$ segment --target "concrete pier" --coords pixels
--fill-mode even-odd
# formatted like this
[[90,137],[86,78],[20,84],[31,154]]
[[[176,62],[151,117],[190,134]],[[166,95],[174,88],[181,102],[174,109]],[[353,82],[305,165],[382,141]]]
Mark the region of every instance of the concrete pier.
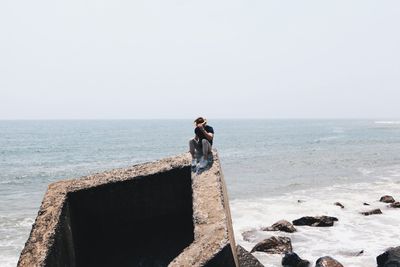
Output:
[[191,171],[189,154],[186,154],[154,162],[137,165],[126,169],[119,169],[71,180],[60,181],[49,185],[28,240],[22,252],[18,263],[18,267],[47,266],[196,266],[238,266],[227,193],[218,155],[214,152],[212,165],[202,173],[196,174]]

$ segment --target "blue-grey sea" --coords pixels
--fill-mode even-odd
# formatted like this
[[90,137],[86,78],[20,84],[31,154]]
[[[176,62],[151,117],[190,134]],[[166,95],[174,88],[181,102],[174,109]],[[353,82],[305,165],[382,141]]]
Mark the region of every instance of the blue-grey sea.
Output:
[[[400,245],[400,230],[398,230],[400,210],[391,209],[378,201],[381,194],[391,194],[400,201],[400,121],[351,120],[214,120],[210,118],[209,123],[215,130],[214,148],[218,150],[227,184],[235,232],[236,242],[249,249],[260,240],[272,234],[258,230],[263,226],[267,226],[281,219],[292,219],[306,215],[334,215],[340,218],[336,227],[324,230],[299,229],[298,233],[290,235],[295,251],[312,262],[328,253],[342,261],[347,266],[376,266],[375,257],[387,247]],[[48,184],[62,179],[73,178],[101,171],[159,159],[188,151],[188,139],[193,136],[193,120],[64,120],[60,121],[0,121],[0,266],[15,266],[35,218]],[[256,256],[267,266],[280,266],[280,256],[256,252]],[[383,215],[366,217],[358,213],[364,209],[363,202],[370,202],[371,207],[380,207]],[[346,252],[364,249],[364,255],[355,257]],[[339,200],[347,207],[343,210],[332,204]],[[251,237],[244,238],[242,232],[251,231]]]

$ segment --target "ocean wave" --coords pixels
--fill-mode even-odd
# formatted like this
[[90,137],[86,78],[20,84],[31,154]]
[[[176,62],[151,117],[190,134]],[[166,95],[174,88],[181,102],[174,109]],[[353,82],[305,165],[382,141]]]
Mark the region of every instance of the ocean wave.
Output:
[[400,121],[376,121],[373,123],[377,124],[392,125],[400,125]]
[[[397,244],[397,237],[391,233],[397,233],[397,227],[400,222],[400,210],[391,208],[385,203],[379,202],[380,197],[384,195],[391,195],[395,197],[400,195],[400,185],[394,181],[387,180],[386,182],[381,181],[377,182],[340,185],[335,185],[317,189],[309,189],[296,191],[274,197],[245,200],[238,199],[231,201],[231,206],[234,230],[237,243],[248,249],[252,248],[257,242],[271,235],[282,235],[282,233],[266,232],[259,230],[263,227],[271,225],[277,221],[283,219],[290,221],[305,216],[327,215],[336,217],[340,220],[333,227],[325,228],[303,227],[297,227],[298,232],[287,234],[291,239],[297,253],[303,258],[315,262],[318,257],[325,255],[330,255],[336,258],[345,266],[359,266],[370,267],[375,266],[376,256],[380,255],[386,248]],[[375,209],[381,209],[383,214],[368,217],[360,215],[360,212]],[[279,258],[273,256],[265,255],[259,258],[267,266],[272,262],[278,262]],[[253,238],[249,240],[244,240],[242,233],[251,230]],[[347,256],[353,252],[364,250],[364,254],[357,257]],[[342,209],[332,204],[339,201],[346,207]],[[369,206],[362,205],[369,202]]]

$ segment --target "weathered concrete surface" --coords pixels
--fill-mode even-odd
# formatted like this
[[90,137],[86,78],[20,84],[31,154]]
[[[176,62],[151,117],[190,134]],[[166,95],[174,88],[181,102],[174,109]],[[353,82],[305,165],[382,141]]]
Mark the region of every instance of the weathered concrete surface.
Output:
[[50,185],[46,193],[29,237],[19,259],[18,266],[159,266],[223,266],[238,266],[226,189],[217,155],[214,151],[214,163],[209,169],[198,175],[194,175],[190,170],[190,159],[188,154],[149,163],[137,165],[127,169],[118,169],[77,179],[57,182]]
[[214,160],[210,169],[199,174],[192,174],[193,204],[194,228],[195,238],[194,242],[181,253],[175,260],[170,263],[169,267],[194,266],[239,266],[236,254],[236,248],[226,187],[218,156],[215,152],[213,155]]

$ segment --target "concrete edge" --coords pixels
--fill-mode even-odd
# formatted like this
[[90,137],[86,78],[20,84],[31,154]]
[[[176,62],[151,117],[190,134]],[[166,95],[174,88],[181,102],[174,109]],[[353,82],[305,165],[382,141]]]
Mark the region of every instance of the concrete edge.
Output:
[[55,235],[59,224],[60,216],[65,205],[68,193],[94,187],[105,184],[129,180],[141,176],[146,176],[170,170],[176,168],[181,168],[190,164],[190,156],[186,153],[179,155],[152,162],[134,165],[128,168],[121,168],[94,174],[75,179],[61,180],[50,184],[46,192],[33,225],[28,239],[21,253],[17,266],[20,267],[44,266],[46,259],[55,240]]
[[[169,264],[170,267],[191,266],[215,266],[210,263],[219,257],[231,257],[231,261],[219,266],[239,266],[237,256],[228,198],[226,186],[219,159],[217,151],[213,150],[213,164],[209,169],[199,174],[192,173],[193,207],[193,216],[195,236],[194,242]],[[223,251],[225,255],[219,255]],[[228,250],[230,255],[226,255]]]

